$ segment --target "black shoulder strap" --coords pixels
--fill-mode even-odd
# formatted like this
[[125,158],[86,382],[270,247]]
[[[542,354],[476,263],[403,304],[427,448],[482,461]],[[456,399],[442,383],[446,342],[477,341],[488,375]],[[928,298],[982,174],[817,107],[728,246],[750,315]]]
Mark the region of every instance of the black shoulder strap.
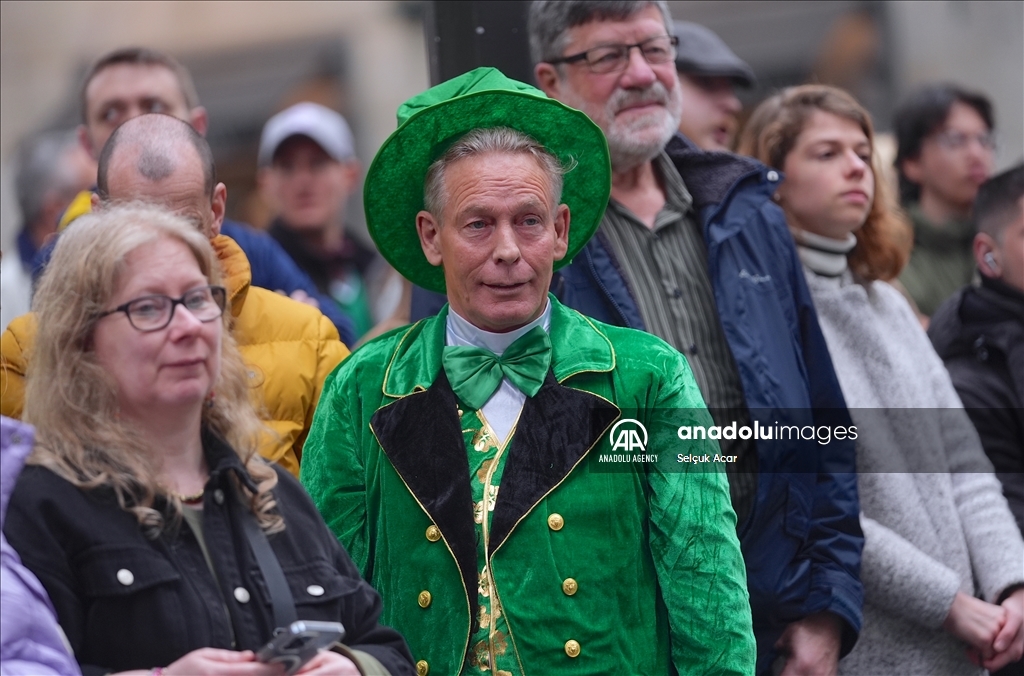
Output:
[[297,620],[297,616],[293,597],[278,560],[271,547],[265,534],[250,511],[245,510],[242,517],[244,529],[270,594],[275,624],[278,629],[287,627]]

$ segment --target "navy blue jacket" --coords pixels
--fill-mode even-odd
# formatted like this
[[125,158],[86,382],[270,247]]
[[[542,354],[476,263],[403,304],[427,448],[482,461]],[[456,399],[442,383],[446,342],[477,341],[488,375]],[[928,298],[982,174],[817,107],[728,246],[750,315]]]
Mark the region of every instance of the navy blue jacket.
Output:
[[[275,240],[265,233],[245,224],[225,219],[222,224],[221,233],[236,241],[249,260],[252,276],[251,285],[274,291],[282,291],[289,295],[298,289],[317,299],[321,311],[338,329],[341,340],[348,346],[355,345],[355,333],[351,321],[330,297],[320,293],[312,281],[294,262]],[[55,237],[37,253],[33,262],[33,279],[37,279],[50,258],[56,239]]]
[[[765,424],[850,425],[851,421],[782,210],[771,200],[781,176],[754,160],[726,153],[705,153],[677,134],[665,148],[694,199],[708,249],[708,269],[722,326],[738,367],[751,419]],[[773,645],[787,624],[820,611],[830,611],[844,620],[842,655],[852,649],[862,622],[863,589],[859,576],[863,536],[860,528],[853,441],[832,439],[831,443],[758,441],[758,491],[756,500],[739,533],[745,561],[759,655],[758,672],[765,672],[774,656]],[[608,324],[645,329],[635,299],[604,237],[599,232],[573,261],[553,277],[551,289],[564,304]],[[445,299],[418,289],[413,298],[413,321],[439,306]]]
[[275,239],[268,234],[245,224],[225,219],[221,228],[221,233],[235,240],[248,258],[252,272],[252,285],[275,291],[283,291],[288,295],[299,289],[318,300],[320,311],[334,323],[339,332],[342,342],[350,347],[355,345],[356,339],[354,327],[348,316],[343,313],[335,301],[329,296],[320,292],[312,280],[293,260]]

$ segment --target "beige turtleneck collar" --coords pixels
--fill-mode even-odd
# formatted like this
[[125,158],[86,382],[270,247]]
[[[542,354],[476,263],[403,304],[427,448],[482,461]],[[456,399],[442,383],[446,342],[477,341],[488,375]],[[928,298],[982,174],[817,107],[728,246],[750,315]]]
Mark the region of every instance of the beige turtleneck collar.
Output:
[[803,264],[817,274],[829,277],[837,277],[843,274],[848,268],[847,255],[856,246],[857,240],[853,233],[849,233],[845,239],[840,240],[820,235],[804,230],[798,230],[790,228],[796,242],[799,256]]

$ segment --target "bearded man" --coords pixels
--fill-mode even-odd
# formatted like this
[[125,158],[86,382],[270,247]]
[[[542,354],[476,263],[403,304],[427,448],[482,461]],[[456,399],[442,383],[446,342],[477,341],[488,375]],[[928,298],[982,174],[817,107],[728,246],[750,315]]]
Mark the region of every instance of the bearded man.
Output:
[[608,149],[600,130],[583,115],[492,69],[481,68],[439,85],[402,105],[398,130],[383,144],[367,175],[364,201],[369,229],[382,253],[408,280],[447,295],[440,314],[365,344],[332,375],[305,448],[301,478],[331,528],[384,599],[384,621],[404,633],[421,674],[750,674],[755,656],[749,604],[726,478],[713,441],[680,442],[677,425],[710,423],[686,360],[651,334],[602,324],[567,308],[547,293],[554,268],[564,266],[590,239],[609,199]]
[[[567,0],[532,3],[529,18],[531,50],[538,85],[551,97],[584,111],[605,133],[611,154],[613,188],[598,233],[552,286],[565,304],[604,322],[650,331],[685,355],[711,413],[719,425],[788,424],[849,424],[849,416],[782,211],[773,201],[781,174],[749,158],[702,151],[676,132],[685,105],[676,70],[676,40],[666,2]],[[853,441],[835,439],[823,447],[797,446],[774,439],[721,439],[722,452],[739,458],[727,467],[746,565],[758,650],[758,673],[769,672],[773,663],[785,674],[835,672],[838,658],[852,648],[861,626],[863,594],[859,573],[863,536],[860,528]]]

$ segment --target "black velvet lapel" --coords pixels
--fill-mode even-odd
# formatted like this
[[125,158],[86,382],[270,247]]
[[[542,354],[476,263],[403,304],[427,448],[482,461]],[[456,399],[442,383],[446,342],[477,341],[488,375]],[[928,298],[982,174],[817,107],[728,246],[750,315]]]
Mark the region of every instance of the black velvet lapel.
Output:
[[559,384],[551,371],[535,397],[527,398],[517,424],[501,480],[499,493],[492,518],[488,553],[493,553],[509,535],[519,521],[548,493],[559,484],[608,430],[620,413],[617,407],[598,396]]
[[465,583],[471,609],[477,609],[478,580],[476,532],[473,519],[473,507],[467,453],[457,412],[457,401],[444,370],[440,369],[434,383],[426,391],[409,395],[377,411],[371,419],[371,426],[385,453],[400,476],[440,530],[453,552]]

